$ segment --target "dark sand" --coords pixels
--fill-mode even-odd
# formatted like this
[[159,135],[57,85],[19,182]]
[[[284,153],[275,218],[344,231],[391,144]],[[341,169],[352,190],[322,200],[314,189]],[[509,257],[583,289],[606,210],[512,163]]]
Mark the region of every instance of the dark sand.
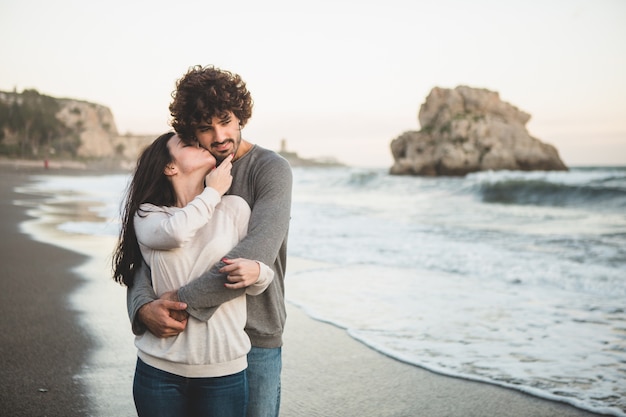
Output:
[[0,280],[0,302],[2,306],[0,325],[0,356],[2,363],[0,374],[0,415],[8,417],[25,416],[83,416],[88,415],[84,389],[75,379],[91,347],[89,336],[78,324],[76,313],[69,310],[67,298],[80,282],[80,278],[69,272],[70,268],[84,261],[83,256],[31,240],[28,236],[19,232],[19,223],[27,219],[24,207],[19,207],[13,204],[14,199],[29,199],[26,195],[13,193],[14,186],[27,182],[30,169],[14,171],[2,166],[0,170],[1,224],[0,254],[2,261],[2,272]]
[[[27,218],[24,208],[13,204],[13,200],[30,198],[13,191],[14,186],[27,182],[30,174],[52,174],[59,173],[94,174],[86,170],[44,170],[39,166],[21,167],[0,163],[0,187],[2,222],[2,238],[0,250],[3,268],[0,291],[0,298],[3,307],[0,350],[2,365],[0,373],[0,416],[82,416],[93,415],[88,398],[93,396],[78,377],[89,353],[95,346],[68,302],[68,295],[81,284],[81,278],[68,271],[85,260],[83,256],[52,246],[34,241],[18,231],[19,223]],[[295,306],[288,305],[288,321],[285,337],[281,417],[410,416],[530,416],[598,416],[562,403],[540,399],[517,391],[440,375],[397,361],[370,349],[349,337],[343,330],[311,319]],[[134,415],[131,393],[115,392],[108,401],[128,409],[128,415]],[[307,267],[294,260],[289,268]]]

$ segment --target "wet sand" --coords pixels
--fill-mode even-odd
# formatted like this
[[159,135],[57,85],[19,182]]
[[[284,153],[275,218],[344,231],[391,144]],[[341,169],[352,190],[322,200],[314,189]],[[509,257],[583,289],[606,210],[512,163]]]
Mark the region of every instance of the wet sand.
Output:
[[[4,266],[0,283],[0,298],[3,307],[0,349],[2,368],[0,375],[0,416],[135,416],[130,390],[134,353],[128,343],[115,340],[119,333],[130,332],[123,310],[107,320],[95,322],[89,317],[103,317],[100,311],[94,316],[80,309],[111,309],[97,302],[98,296],[76,267],[87,260],[86,256],[37,241],[18,231],[19,223],[28,218],[24,207],[13,205],[15,199],[25,200],[30,197],[13,192],[15,186],[26,182],[31,174],[94,174],[87,170],[62,168],[45,171],[39,166],[0,165],[0,191],[2,216],[0,252]],[[288,319],[283,348],[283,380],[281,417],[384,416],[598,416],[562,403],[540,399],[514,390],[440,375],[387,357],[350,338],[342,329],[311,319],[297,307],[288,303]],[[307,260],[289,258],[289,271],[309,267]],[[93,353],[113,346],[124,351],[123,356],[113,350],[104,356]],[[86,298],[78,309],[71,298]],[[112,345],[102,345],[106,338]],[[110,286],[100,280],[97,285]]]

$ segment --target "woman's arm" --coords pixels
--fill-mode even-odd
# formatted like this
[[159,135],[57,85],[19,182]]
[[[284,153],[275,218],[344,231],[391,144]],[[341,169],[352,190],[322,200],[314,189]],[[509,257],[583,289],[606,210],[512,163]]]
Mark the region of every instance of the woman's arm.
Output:
[[193,238],[198,230],[207,224],[213,215],[216,205],[222,200],[220,195],[214,188],[206,187],[202,193],[197,196],[184,207],[172,213],[168,213],[162,208],[148,204],[142,204],[140,211],[134,216],[134,224],[138,242],[143,245],[155,250],[168,250],[180,247]]

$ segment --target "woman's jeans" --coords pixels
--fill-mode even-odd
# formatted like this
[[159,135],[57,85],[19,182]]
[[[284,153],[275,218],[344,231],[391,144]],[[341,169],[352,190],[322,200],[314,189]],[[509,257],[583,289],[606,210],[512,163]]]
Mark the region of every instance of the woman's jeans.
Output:
[[134,378],[133,391],[136,409],[139,417],[172,417],[189,416],[198,417],[202,416],[221,417],[245,417],[248,398],[248,385],[246,371],[231,375],[221,377],[205,378],[188,378],[169,373],[150,366],[138,359]]
[[253,347],[248,354],[248,364],[247,375],[250,392],[248,406],[247,417],[278,417],[279,413],[281,389],[282,348],[265,348]]

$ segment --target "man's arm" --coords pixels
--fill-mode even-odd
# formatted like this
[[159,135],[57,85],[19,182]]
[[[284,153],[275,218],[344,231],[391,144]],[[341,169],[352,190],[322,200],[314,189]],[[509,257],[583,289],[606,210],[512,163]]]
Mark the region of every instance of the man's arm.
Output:
[[127,288],[127,307],[133,333],[137,335],[143,334],[147,330],[159,337],[167,337],[175,335],[183,331],[186,325],[186,321],[178,321],[170,316],[170,310],[183,310],[187,307],[185,303],[177,302],[166,299],[158,299],[153,289],[150,274],[150,270],[146,263],[142,262],[140,269],[136,272],[132,286]]
[[[252,208],[248,231],[245,238],[224,257],[230,259],[243,258],[260,261],[268,265],[273,265],[277,257],[281,246],[287,234],[290,220],[292,184],[292,173],[288,162],[280,157],[272,158],[271,163],[266,162],[259,170],[255,179],[256,183],[256,198]],[[186,303],[189,314],[201,320],[208,320],[216,309],[223,303],[244,294],[245,289],[229,289],[224,286],[228,282],[225,274],[218,271],[227,264],[220,262],[203,275],[179,289],[178,296],[179,300]]]

